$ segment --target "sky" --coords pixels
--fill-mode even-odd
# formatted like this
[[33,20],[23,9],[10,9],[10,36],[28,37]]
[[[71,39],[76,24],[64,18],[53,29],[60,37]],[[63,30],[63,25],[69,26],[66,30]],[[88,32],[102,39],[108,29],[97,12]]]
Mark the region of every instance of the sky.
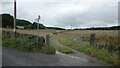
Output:
[[[118,4],[119,0],[17,0],[17,18],[20,19],[24,19],[29,21],[33,23],[38,16],[39,15],[41,16],[40,23],[41,23],[48,27],[59,27],[69,29],[71,28],[71,24],[73,28],[81,28],[98,27],[102,27],[117,26],[118,24]],[[4,13],[8,13],[14,16],[14,5],[13,1],[15,0],[0,0],[2,4],[1,6],[0,4],[0,8],[2,8],[2,12],[0,9],[0,14]]]

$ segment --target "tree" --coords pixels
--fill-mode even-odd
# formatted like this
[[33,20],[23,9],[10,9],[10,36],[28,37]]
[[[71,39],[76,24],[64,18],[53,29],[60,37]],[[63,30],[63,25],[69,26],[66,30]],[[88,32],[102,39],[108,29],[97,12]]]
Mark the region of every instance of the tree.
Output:
[[2,16],[2,27],[5,28],[13,28],[14,24],[14,20],[13,16],[12,16],[9,14],[1,14]]

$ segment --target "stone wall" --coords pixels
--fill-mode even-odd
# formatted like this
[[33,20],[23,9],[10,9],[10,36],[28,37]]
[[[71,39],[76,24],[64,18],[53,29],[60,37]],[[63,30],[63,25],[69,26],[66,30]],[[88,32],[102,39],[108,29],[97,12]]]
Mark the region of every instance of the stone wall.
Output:
[[[36,43],[37,41],[37,35],[28,34],[16,33],[17,38],[18,37],[23,37],[21,38],[28,37],[30,38],[28,39],[36,38]],[[14,39],[14,32],[8,31],[2,31],[2,34],[6,34],[8,38]],[[41,43],[39,44],[43,46],[45,44],[45,40],[44,36],[38,36],[38,42]]]

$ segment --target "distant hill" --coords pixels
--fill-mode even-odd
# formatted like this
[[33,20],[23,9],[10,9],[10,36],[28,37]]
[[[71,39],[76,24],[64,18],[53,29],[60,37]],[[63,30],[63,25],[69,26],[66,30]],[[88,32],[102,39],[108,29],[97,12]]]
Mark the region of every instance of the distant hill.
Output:
[[26,26],[32,24],[32,23],[26,20],[17,19],[16,21],[16,25],[19,26]]
[[[60,30],[64,30],[66,29],[55,27],[45,27],[43,24],[39,24],[39,29],[53,29]],[[37,29],[37,23],[35,22],[32,24],[28,25],[23,28],[25,29]]]
[[[25,29],[37,29],[37,23],[35,22],[32,24],[28,25],[23,28]],[[39,24],[39,29],[45,29],[46,28],[43,24]]]
[[[8,14],[4,13],[6,14],[0,14],[1,17],[2,15],[2,27],[5,28],[13,28],[14,26],[14,19],[12,15]],[[16,21],[16,25],[19,26],[24,26],[32,24],[32,23],[26,20],[22,20],[18,19]]]
[[[35,21],[33,24],[29,21],[21,19],[16,19],[16,24],[17,28],[20,27],[18,28],[27,29],[37,29],[37,23]],[[1,17],[2,15],[2,28],[13,28],[14,26],[14,19],[12,15],[8,14],[4,13],[6,14],[0,14]],[[42,24],[39,24],[39,29],[53,29],[60,30],[64,30],[66,29],[55,27],[46,27]]]
[[111,27],[98,27],[86,28],[82,29],[80,28],[73,29],[76,30],[120,30],[120,26],[113,26]]

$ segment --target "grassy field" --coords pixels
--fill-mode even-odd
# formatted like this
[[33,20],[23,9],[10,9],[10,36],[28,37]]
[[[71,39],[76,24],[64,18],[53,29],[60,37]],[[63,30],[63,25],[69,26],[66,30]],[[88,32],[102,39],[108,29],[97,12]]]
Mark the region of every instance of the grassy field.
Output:
[[[81,35],[88,36],[89,38],[90,34],[95,33],[96,34],[96,38],[97,40],[95,41],[100,42],[109,42],[111,37],[112,41],[111,44],[117,44],[118,42],[118,33],[120,30],[74,30],[76,31],[72,31],[64,32],[64,34],[72,35],[80,37]],[[120,43],[119,42],[119,44],[120,44]]]
[[[112,30],[108,31],[104,30],[106,31],[98,30],[92,30],[94,31],[90,30],[91,31],[85,30],[80,30],[78,31],[70,31],[58,34],[59,40],[60,43],[64,45],[77,50],[81,52],[83,52],[97,58],[102,60],[108,63],[115,65],[120,65],[120,63],[118,59],[118,51],[115,51],[109,52],[108,47],[109,49],[109,46],[103,47],[105,48],[100,49],[97,47],[90,46],[89,41],[82,41],[81,37],[79,36],[88,36],[88,39],[91,33],[95,33],[96,35],[96,43],[104,44],[107,43],[110,45],[115,46],[119,46],[120,44],[118,42],[118,32],[117,30],[113,31]],[[74,41],[74,38],[76,38],[76,41]]]

